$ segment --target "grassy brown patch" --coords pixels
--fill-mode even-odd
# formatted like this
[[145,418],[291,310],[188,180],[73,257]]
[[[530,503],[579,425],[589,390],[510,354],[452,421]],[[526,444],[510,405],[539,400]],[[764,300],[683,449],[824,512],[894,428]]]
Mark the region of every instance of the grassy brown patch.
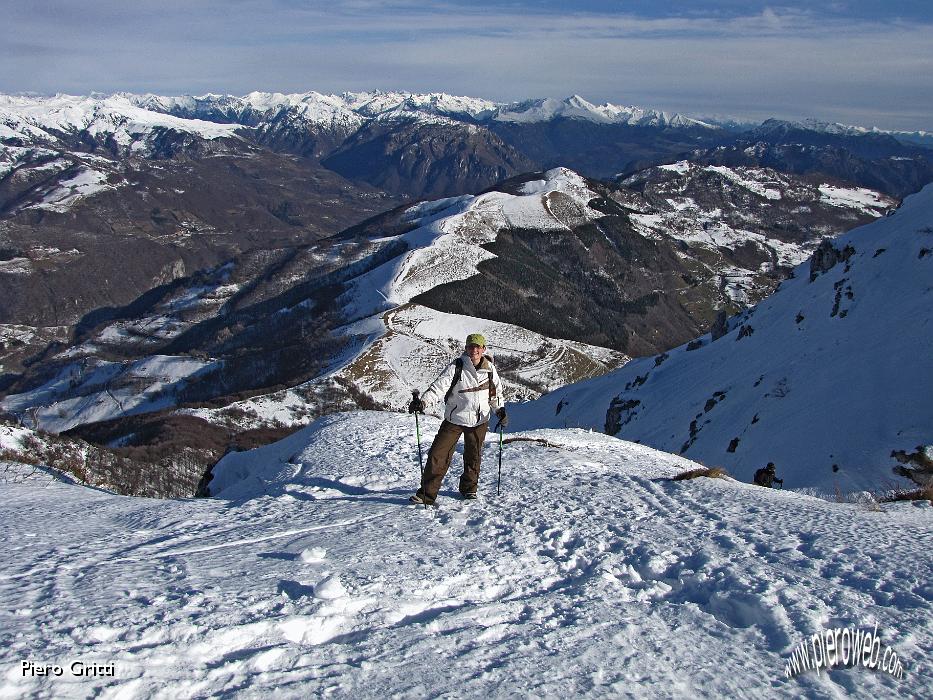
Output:
[[716,478],[731,478],[727,471],[720,467],[715,467],[709,468],[704,467],[685,471],[671,478],[670,481],[680,481],[694,479],[699,477]]

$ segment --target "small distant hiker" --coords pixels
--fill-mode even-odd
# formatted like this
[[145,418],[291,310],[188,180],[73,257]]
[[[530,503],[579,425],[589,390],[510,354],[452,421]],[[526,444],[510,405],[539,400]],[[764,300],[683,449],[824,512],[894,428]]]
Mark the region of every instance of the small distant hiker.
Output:
[[775,482],[779,484],[783,487],[783,480],[776,478],[774,463],[769,462],[766,466],[756,471],[754,475],[754,483],[761,486],[772,488]]
[[504,406],[501,380],[493,363],[485,356],[486,340],[482,334],[472,333],[467,336],[463,355],[451,363],[421,396],[413,399],[409,406],[409,413],[422,413],[440,398],[444,398],[444,419],[429,451],[427,464],[424,469],[420,488],[409,500],[413,503],[430,505],[434,503],[460,437],[464,435],[464,469],[459,481],[459,492],[464,499],[476,499],[483,445],[493,408],[501,426],[506,427],[508,420]]

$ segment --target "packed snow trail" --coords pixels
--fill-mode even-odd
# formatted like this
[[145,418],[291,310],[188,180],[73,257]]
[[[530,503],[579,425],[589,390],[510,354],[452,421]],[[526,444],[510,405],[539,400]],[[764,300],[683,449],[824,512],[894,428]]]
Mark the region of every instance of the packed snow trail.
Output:
[[[212,484],[215,499],[166,501],[121,497],[74,486],[3,485],[4,567],[0,579],[3,670],[0,698],[443,697],[927,697],[931,687],[933,507],[904,503],[885,506],[882,512],[724,480],[665,481],[695,463],[645,447],[581,430],[545,430],[518,435],[551,442],[516,441],[504,446],[502,496],[495,497],[497,435],[488,436],[479,502],[460,502],[454,490],[463,459],[457,454],[435,510],[406,505],[419,476],[412,415],[356,413],[326,418],[272,446],[227,456]],[[784,678],[784,665],[793,647],[815,631],[842,626],[871,627],[874,623],[907,667],[904,680],[859,668]],[[75,678],[66,670],[71,662],[114,664],[115,677]],[[22,661],[64,666],[61,678],[22,677]],[[422,430],[429,441],[439,422],[426,417]]]

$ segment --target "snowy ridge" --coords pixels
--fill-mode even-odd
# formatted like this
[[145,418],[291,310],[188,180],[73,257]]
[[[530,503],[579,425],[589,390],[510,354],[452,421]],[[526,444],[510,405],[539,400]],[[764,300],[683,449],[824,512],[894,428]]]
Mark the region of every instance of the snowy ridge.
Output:
[[933,325],[933,267],[933,186],[908,198],[898,212],[835,239],[832,252],[824,250],[814,268],[802,264],[775,294],[732,320],[725,335],[712,343],[709,335],[655,358],[642,358],[609,375],[560,390],[516,409],[516,426],[582,426],[603,430],[726,469],[745,481],[766,462],[775,462],[788,487],[812,486],[831,490],[878,488],[891,479],[892,451],[933,444],[933,404],[927,399],[933,390],[933,368],[928,351]]
[[[930,508],[901,503],[879,512],[724,480],[663,481],[694,464],[646,447],[575,429],[507,435],[538,440],[505,444],[502,496],[495,496],[495,441],[487,444],[480,500],[466,505],[452,498],[452,485],[462,465],[457,454],[437,510],[406,506],[419,470],[411,415],[358,413],[327,418],[272,446],[228,456],[217,469],[215,499],[163,501],[121,497],[72,486],[2,486],[4,528],[21,536],[3,540],[0,594],[6,602],[2,658],[11,668],[25,658],[66,665],[75,659],[114,663],[114,677],[25,678],[9,671],[0,681],[2,697],[316,697],[433,697],[451,694],[451,668],[455,666],[457,698],[513,697],[517,687],[536,697],[823,697],[840,693],[869,697],[923,697],[933,680],[928,658],[933,639],[928,559],[931,543]],[[817,631],[842,626],[873,627],[907,666],[904,680],[861,669],[784,678],[783,669],[795,644]],[[426,418],[423,430],[432,435],[439,422]]]
[[368,316],[408,302],[414,297],[443,283],[465,279],[476,274],[478,263],[496,256],[480,247],[495,240],[498,231],[509,228],[529,228],[557,233],[568,230],[573,221],[566,219],[566,214],[555,212],[550,203],[553,197],[566,197],[590,218],[599,218],[601,213],[589,208],[587,203],[599,195],[587,188],[583,177],[565,168],[555,168],[544,174],[544,179],[527,185],[520,195],[497,192],[446,199],[412,207],[406,216],[419,227],[396,238],[408,246],[410,252],[385,264],[356,280],[345,299],[349,318]]
[[413,389],[424,390],[461,351],[466,334],[479,330],[486,335],[491,355],[518,368],[502,372],[508,401],[530,400],[558,386],[602,373],[629,360],[624,354],[596,346],[545,337],[517,325],[440,312],[409,302],[412,298],[439,285],[477,274],[476,264],[494,256],[480,246],[510,226],[534,228],[560,234],[568,229],[566,204],[557,215],[548,204],[555,197],[564,198],[592,218],[603,216],[586,205],[598,195],[587,187],[584,179],[569,169],[558,168],[544,173],[541,179],[525,183],[517,195],[495,192],[423,202],[410,207],[402,216],[416,228],[395,238],[404,242],[410,250],[354,280],[342,300],[347,318],[357,320],[341,329],[341,333],[354,341],[352,355],[338,359],[323,376],[294,387],[240,401],[219,409],[183,409],[179,412],[226,425],[304,425],[310,420],[309,397],[323,394],[335,382],[352,385],[378,404],[393,409],[404,409]]
[[489,356],[508,370],[500,370],[506,399],[511,403],[538,398],[542,393],[575,381],[603,374],[631,359],[616,351],[572,341],[548,338],[518,326],[484,319],[440,312],[415,304],[405,304],[342,329],[345,335],[357,339],[358,353],[338,363],[332,371],[319,378],[288,389],[238,401],[219,409],[179,409],[178,413],[200,417],[210,422],[245,428],[261,426],[299,426],[309,423],[309,397],[325,392],[335,382],[352,385],[376,402],[392,410],[405,410],[413,389],[424,390],[462,350],[465,336],[478,330],[486,335]]

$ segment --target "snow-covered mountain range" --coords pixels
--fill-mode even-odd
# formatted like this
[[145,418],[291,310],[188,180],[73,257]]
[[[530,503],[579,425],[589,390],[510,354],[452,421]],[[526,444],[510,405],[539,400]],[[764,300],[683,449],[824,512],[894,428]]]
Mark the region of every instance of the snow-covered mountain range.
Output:
[[[559,101],[551,98],[508,104],[438,93],[420,94],[375,91],[370,93],[344,93],[340,95],[326,95],[315,92],[292,94],[254,92],[244,96],[214,95],[172,97],[123,93],[112,95],[35,97],[0,95],[0,140],[57,147],[69,136],[84,135],[107,146],[141,154],[152,151],[151,135],[161,130],[187,133],[209,140],[260,135],[268,140],[273,133],[291,129],[346,138],[371,122],[418,121],[422,123],[455,125],[464,122],[548,122],[559,118],[578,119],[604,124],[662,127],[714,127],[680,115],[636,107],[621,107],[613,104],[593,105],[577,95]],[[3,160],[7,169],[14,167],[24,145],[7,145]],[[323,150],[313,155],[324,156]]]
[[[753,135],[781,133],[808,134],[804,139],[854,145],[885,137],[891,142],[883,149],[900,158],[916,157],[916,144],[923,141],[924,134],[909,135],[910,146],[897,142],[893,133],[812,121],[792,122],[769,120],[757,127],[727,129],[682,115],[634,106],[595,105],[576,95],[561,100],[547,98],[508,103],[437,93],[371,92],[330,95],[313,92],[290,94],[256,92],[245,95],[160,96],[127,94],[53,97],[0,96],[0,162],[7,171],[37,156],[34,148],[95,150],[104,155],[163,156],[177,147],[178,134],[215,143],[207,150],[243,148],[236,140],[318,160],[334,172],[403,194],[440,196],[470,191],[471,177],[488,184],[536,167],[569,166],[596,178],[670,159]],[[411,148],[418,150],[418,161],[432,176],[424,179],[403,161]],[[457,175],[454,164],[467,171]]]
[[[230,126],[257,127],[287,117],[301,120],[307,128],[355,130],[368,120],[420,117],[426,119],[448,118],[455,121],[492,122],[547,122],[562,118],[609,124],[677,128],[701,128],[720,130],[718,123],[727,123],[731,129],[750,128],[756,124],[720,118],[706,121],[650,108],[612,104],[595,105],[577,94],[563,99],[541,98],[509,103],[496,102],[481,98],[435,93],[375,92],[346,92],[341,94],[253,92],[243,96],[216,94],[173,96],[124,93],[79,96],[60,94],[49,97],[29,95],[0,95],[0,134],[3,138],[47,136],[49,132],[80,131],[134,133],[160,126],[198,132],[207,137],[226,136]],[[848,136],[871,134],[904,135],[915,141],[930,136],[927,132],[899,132],[807,119],[796,121],[771,119],[764,123],[785,128]]]
[[[96,306],[124,304],[159,280],[220,262],[245,249],[309,242],[411,198],[433,198],[477,192],[520,173],[566,165],[586,176],[603,178],[685,158],[710,165],[768,168],[816,177],[829,177],[899,197],[918,189],[933,176],[933,153],[884,136],[820,125],[770,121],[751,131],[722,130],[700,121],[643,108],[592,104],[578,96],[503,104],[470,97],[380,91],[337,95],[261,93],[170,97],[126,94],[81,96],[0,96],[0,261],[18,260],[16,270],[38,267],[55,269],[47,286],[28,285],[24,276],[0,279],[6,301],[0,305],[0,322],[61,327]],[[81,282],[93,260],[101,270],[121,264],[127,274],[103,288],[83,290]],[[142,237],[149,250],[142,264],[124,264]],[[53,302],[66,292],[57,272],[66,266],[72,309]]]
[[[207,418],[212,430],[280,429],[306,423],[322,412],[359,407],[396,407],[411,388],[424,386],[477,322],[496,338],[511,394],[522,400],[616,366],[630,356],[656,355],[705,331],[721,308],[733,313],[763,298],[826,237],[878,217],[898,204],[890,194],[914,191],[933,170],[933,156],[885,136],[769,122],[744,135],[683,117],[568,98],[502,105],[466,96],[370,93],[177,97],[133,95],[0,98],[0,388],[4,407],[32,425],[54,430],[93,429],[97,444],[127,445],[144,434],[142,414]],[[609,183],[587,178],[593,172],[623,175]],[[565,160],[585,165],[581,173],[562,166]]]
[[[242,96],[216,94],[173,96],[124,93],[84,96],[60,94],[51,97],[12,95],[0,95],[0,112],[3,116],[3,136],[39,135],[43,130],[66,131],[91,127],[95,131],[117,130],[121,125],[130,134],[158,126],[197,131],[208,138],[230,135],[222,124],[254,126],[284,112],[291,112],[307,123],[329,128],[356,129],[370,118],[390,119],[413,115],[443,117],[459,120],[518,122],[545,122],[560,118],[578,119],[595,122],[646,126],[719,128],[721,122],[734,129],[739,127],[754,128],[757,123],[720,117],[706,120],[656,109],[607,103],[597,105],[576,94],[563,99],[541,98],[508,103],[444,93],[413,93],[375,90],[370,92],[347,92],[338,94],[253,92]],[[932,137],[928,131],[905,132],[809,119],[795,121],[768,120],[791,128],[838,135],[884,134],[919,141]],[[197,124],[197,117],[203,117],[208,124]]]
[[[287,387],[220,407],[185,409],[186,414],[241,428],[304,424],[324,410],[351,407],[365,396],[366,404],[400,408],[413,388],[423,389],[457,353],[467,332],[485,330],[513,401],[532,399],[559,386],[607,371],[628,359],[617,344],[657,351],[706,328],[720,306],[739,309],[768,293],[793,265],[807,259],[821,237],[882,214],[893,202],[880,194],[809,183],[767,171],[679,165],[644,172],[630,190],[597,184],[563,168],[516,181],[499,190],[405,206],[336,241],[322,242],[291,258],[252,263],[245,257],[170,288],[144,305],[84,323],[80,338],[47,357],[0,405],[35,427],[60,432],[83,425],[273,385]],[[296,364],[293,356],[309,354],[308,333],[332,340],[314,352],[318,365]],[[586,312],[571,321],[557,299]],[[552,270],[564,270],[555,292]],[[281,346],[295,349],[280,358]],[[660,256],[670,269],[656,266]]]
[[608,375],[560,390],[516,409],[516,426],[568,426],[593,428],[726,469],[744,481],[767,462],[774,462],[787,487],[809,486],[846,491],[881,487],[892,480],[893,453],[933,444],[933,404],[927,399],[933,391],[933,367],[930,351],[933,328],[933,186],[908,198],[898,212],[821,245],[809,262],[798,266],[777,292],[697,340],[653,357],[641,358]]

